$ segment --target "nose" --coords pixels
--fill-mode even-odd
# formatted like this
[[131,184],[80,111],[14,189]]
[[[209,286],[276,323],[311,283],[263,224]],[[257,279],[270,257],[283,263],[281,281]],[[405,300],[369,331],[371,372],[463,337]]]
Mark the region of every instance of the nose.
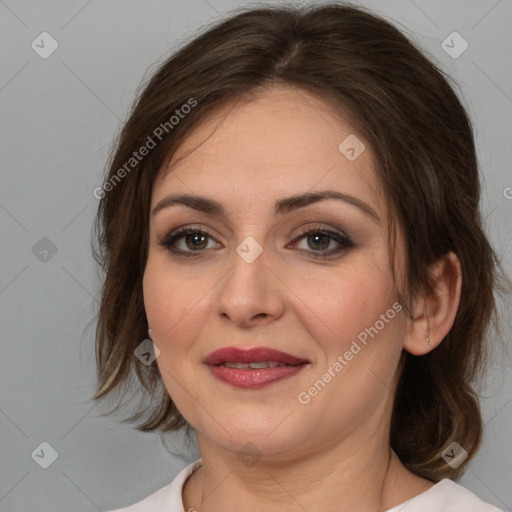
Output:
[[285,297],[285,292],[282,285],[270,267],[270,258],[268,258],[265,249],[256,259],[244,258],[243,253],[233,252],[233,260],[231,269],[222,281],[218,299],[217,311],[219,316],[225,321],[229,321],[241,328],[248,328],[269,323],[281,317],[284,311]]

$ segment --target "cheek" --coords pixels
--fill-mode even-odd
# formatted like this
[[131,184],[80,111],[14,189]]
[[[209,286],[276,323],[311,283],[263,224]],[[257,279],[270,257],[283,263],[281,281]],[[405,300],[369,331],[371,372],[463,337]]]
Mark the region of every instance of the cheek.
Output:
[[[300,301],[295,301],[296,306],[301,308],[301,314],[297,313],[303,324],[330,355],[342,353],[350,348],[351,342],[362,333],[361,338],[365,338],[363,334],[379,320],[382,314],[391,309],[395,299],[391,282],[382,283],[382,271],[374,265],[347,266],[348,267],[311,276],[307,279],[295,278],[295,282],[290,284]],[[388,316],[395,316],[393,309]],[[385,330],[389,330],[387,322]]]
[[[317,402],[317,406],[331,408],[338,413],[349,413],[345,408],[355,407],[363,417],[380,403],[392,388],[394,376],[401,352],[401,341],[404,335],[404,323],[402,307],[396,300],[391,280],[384,282],[382,270],[376,264],[369,264],[364,266],[331,272],[328,279],[310,279],[302,282],[301,296],[308,297],[307,307],[302,316],[302,325],[316,341],[321,353],[310,384],[314,386],[315,379],[320,379],[319,388],[325,383],[328,389]],[[311,389],[313,396],[317,389]]]
[[171,266],[166,258],[157,256],[149,257],[143,280],[143,292],[147,318],[152,331],[152,339],[159,349],[160,354],[156,361],[168,392],[179,407],[181,403],[180,396],[183,387],[190,388],[201,362],[202,355],[200,343],[206,320],[212,313],[212,304],[211,295],[215,290],[215,276],[211,274],[207,276],[182,272],[177,266]]
[[156,361],[164,386],[179,410],[184,412],[188,420],[194,409],[189,392],[184,390],[193,389],[193,378],[199,357],[194,355],[194,342],[198,337],[203,323],[199,317],[204,317],[205,313],[206,301],[200,301],[205,293],[204,287],[194,286],[193,279],[186,278],[176,270],[170,271],[168,263],[158,261],[158,258],[148,258],[143,280],[143,289],[144,303],[149,324],[152,330],[152,339],[159,349],[160,353]]
[[[393,301],[392,295],[374,288],[368,283],[350,288],[351,283],[345,279],[343,289],[346,293],[331,294],[329,302],[319,302],[312,306],[323,313],[322,319],[336,335],[330,333],[323,337],[316,336],[316,340],[323,354],[299,397],[300,404],[306,404],[315,415],[323,416],[328,424],[349,429],[363,420],[370,417],[390,398],[402,349],[405,324],[400,304]],[[340,423],[340,417],[346,421]]]
[[180,337],[179,333],[181,329],[189,324],[189,318],[200,309],[201,298],[205,295],[205,287],[200,285],[192,278],[183,276],[178,269],[170,269],[169,263],[163,258],[149,256],[143,279],[143,289],[144,303],[149,325],[151,326],[154,338],[165,345],[169,339]]

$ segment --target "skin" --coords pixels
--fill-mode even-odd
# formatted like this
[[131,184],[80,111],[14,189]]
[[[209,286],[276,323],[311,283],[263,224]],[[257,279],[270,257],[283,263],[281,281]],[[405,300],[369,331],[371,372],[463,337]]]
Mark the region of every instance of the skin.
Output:
[[[203,464],[183,485],[184,508],[201,512],[245,510],[288,511],[385,511],[429,489],[434,483],[408,471],[389,447],[391,413],[399,360],[403,349],[420,356],[440,343],[453,323],[460,294],[460,265],[454,254],[442,259],[432,270],[437,284],[433,293],[415,298],[412,319],[401,311],[315,396],[304,406],[297,399],[346,351],[361,332],[371,326],[397,302],[397,288],[392,279],[387,242],[386,203],[380,192],[369,145],[355,161],[349,161],[337,147],[351,133],[364,140],[351,124],[319,98],[304,91],[281,86],[261,91],[253,98],[224,107],[204,119],[161,170],[153,189],[151,210],[167,195],[182,193],[209,197],[224,205],[225,218],[180,205],[167,206],[151,217],[149,252],[143,282],[144,302],[153,341],[161,351],[157,364],[169,394],[187,421],[195,428]],[[213,350],[229,346],[245,347],[268,346],[306,359],[310,362],[299,374],[256,390],[238,389],[216,379],[202,361]],[[378,217],[378,221],[353,204],[329,198],[279,216],[274,211],[274,202],[281,197],[330,189],[350,195],[372,207]],[[199,241],[200,256],[189,257],[170,252],[162,243],[168,234],[181,226],[199,227],[210,236]],[[355,247],[344,247],[331,237],[316,239],[301,234],[309,228],[348,234]],[[250,235],[264,251],[249,264],[235,250]],[[196,253],[193,237],[177,239],[173,248]],[[257,459],[247,465],[237,453],[249,442]],[[396,263],[406,260],[402,233],[398,233]],[[323,259],[314,256],[340,247],[342,251]]]

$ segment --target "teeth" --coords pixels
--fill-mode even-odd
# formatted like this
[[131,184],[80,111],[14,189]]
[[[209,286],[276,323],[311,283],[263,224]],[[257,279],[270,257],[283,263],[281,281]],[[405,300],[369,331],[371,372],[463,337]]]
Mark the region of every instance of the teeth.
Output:
[[220,365],[222,365],[231,368],[241,369],[245,369],[249,368],[249,365],[247,363],[237,362],[225,362]]
[[262,369],[271,368],[279,366],[288,366],[288,365],[274,361],[263,361],[261,362],[253,362],[249,363],[239,362],[224,362],[220,364],[230,368],[241,369]]
[[266,362],[251,362],[250,364],[249,362],[249,367],[255,369],[259,369],[268,368],[270,367],[268,363]]

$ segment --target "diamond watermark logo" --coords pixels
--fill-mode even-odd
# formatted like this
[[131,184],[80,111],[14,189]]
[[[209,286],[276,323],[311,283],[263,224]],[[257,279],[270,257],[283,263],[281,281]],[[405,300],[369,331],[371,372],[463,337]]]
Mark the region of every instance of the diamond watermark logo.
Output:
[[47,469],[58,457],[58,452],[47,442],[42,442],[31,454],[32,459],[43,469]]
[[50,239],[46,237],[42,237],[32,248],[32,252],[41,262],[46,263],[51,260],[57,252],[57,248]]
[[148,366],[152,364],[160,355],[160,350],[150,339],[146,339],[140,343],[134,351],[135,356],[145,365]]
[[452,59],[456,59],[462,55],[466,51],[469,46],[468,42],[461,36],[458,32],[454,31],[446,37],[446,39],[442,41],[441,46],[442,48]]
[[365,146],[363,142],[354,134],[350,134],[339,144],[338,148],[341,153],[350,161],[355,161],[365,150]]
[[34,51],[43,59],[47,59],[55,52],[58,47],[58,43],[49,33],[44,31],[40,34],[32,41],[31,46]]
[[456,442],[452,442],[441,454],[442,458],[454,469],[459,467],[468,457],[468,453]]
[[263,249],[257,241],[253,237],[249,236],[244,239],[239,245],[236,249],[236,251],[247,263],[251,263],[255,261],[263,251]]
[[237,453],[237,457],[241,460],[244,465],[248,467],[252,467],[262,458],[262,454],[260,450],[252,443],[248,441]]

